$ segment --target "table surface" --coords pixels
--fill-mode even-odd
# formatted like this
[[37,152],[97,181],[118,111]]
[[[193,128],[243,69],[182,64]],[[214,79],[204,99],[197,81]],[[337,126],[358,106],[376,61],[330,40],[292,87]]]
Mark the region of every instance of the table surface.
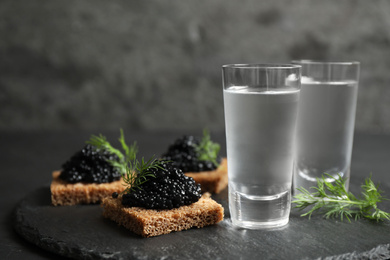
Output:
[[[2,230],[0,234],[0,259],[61,259],[55,254],[44,250],[28,242],[14,231],[13,224],[13,211],[20,201],[25,197],[50,184],[52,171],[59,168],[63,162],[82,146],[91,134],[97,134],[101,132],[0,132],[0,158],[1,162],[0,185],[1,220]],[[207,246],[207,250],[222,251],[228,248],[232,252],[248,251],[246,256],[257,256],[261,254],[262,258],[283,258],[288,251],[292,259],[309,259],[330,257],[367,252],[381,245],[390,244],[390,224],[387,222],[379,224],[364,220],[350,223],[337,220],[327,220],[318,216],[310,220],[300,217],[298,213],[293,211],[290,218],[290,224],[282,230],[269,231],[235,230],[229,226],[229,213],[216,230],[216,238],[221,240]],[[356,188],[372,173],[372,178],[385,192],[385,197],[390,197],[390,135],[380,135],[356,133],[355,137],[351,170],[351,187]],[[128,141],[136,140],[140,148],[140,155],[147,157],[162,154],[170,143],[183,134],[200,134],[192,132],[124,132]],[[157,246],[163,243],[165,235],[157,238],[138,240],[143,244],[144,252],[143,259],[151,258],[147,252],[153,253]],[[221,133],[212,133],[213,139],[221,144],[222,155],[226,155],[225,136]],[[116,140],[119,134],[115,132],[102,132],[111,140]],[[175,247],[166,255],[162,254],[161,257],[175,258]],[[183,238],[188,234],[178,236],[168,235],[165,240]],[[196,252],[184,252],[184,255],[196,257]],[[390,210],[389,204],[384,204],[384,209]],[[193,234],[200,234],[201,230],[194,230]],[[215,258],[214,254],[210,252],[210,258]],[[220,256],[229,258],[229,254]],[[196,247],[188,247],[189,251]],[[243,247],[242,240],[247,244]],[[208,255],[203,251],[203,257]],[[230,257],[235,259],[237,254]]]

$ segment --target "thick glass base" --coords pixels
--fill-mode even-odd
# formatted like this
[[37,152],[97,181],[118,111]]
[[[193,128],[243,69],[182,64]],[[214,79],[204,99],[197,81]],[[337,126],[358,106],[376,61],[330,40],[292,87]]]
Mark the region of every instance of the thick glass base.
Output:
[[285,225],[289,222],[289,218],[291,203],[291,192],[289,190],[282,193],[269,196],[253,196],[234,191],[229,191],[229,205],[231,216],[233,226],[250,229],[264,229],[281,227]]

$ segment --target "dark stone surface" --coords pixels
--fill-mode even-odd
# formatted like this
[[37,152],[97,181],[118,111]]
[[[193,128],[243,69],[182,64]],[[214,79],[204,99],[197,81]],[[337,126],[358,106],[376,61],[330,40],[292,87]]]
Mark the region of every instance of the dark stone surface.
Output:
[[[235,259],[238,255],[245,254],[260,258],[295,259],[314,259],[330,257],[344,259],[354,255],[363,256],[371,251],[371,256],[385,254],[390,242],[389,222],[375,223],[364,220],[351,223],[334,220],[326,220],[319,216],[314,217],[310,220],[299,217],[299,213],[293,212],[288,226],[282,230],[269,231],[237,230],[230,228],[228,214],[225,221],[216,226],[203,229],[185,231],[148,239],[139,238],[113,222],[101,218],[101,209],[98,205],[56,208],[51,207],[48,190],[51,179],[51,171],[56,169],[83,144],[90,134],[105,134],[109,140],[117,140],[120,131],[108,132],[97,130],[84,132],[0,132],[0,193],[0,221],[1,225],[0,240],[0,259],[66,259],[57,253],[70,253],[77,254],[83,252],[87,255],[93,254],[91,249],[98,253],[113,252],[118,241],[122,254],[132,253],[139,259],[161,258],[166,255],[168,259],[178,259],[178,257],[215,259],[216,254],[222,258]],[[370,135],[357,133],[355,137],[351,173],[351,191],[359,191],[359,186],[371,172],[375,183],[380,182],[386,197],[390,198],[390,135]],[[174,139],[184,134],[197,134],[201,132],[141,132],[125,131],[127,141],[136,140],[140,147],[140,155],[145,157],[161,154]],[[15,219],[15,213],[20,215],[33,214],[46,222],[42,230],[25,228],[28,237],[41,236],[41,241],[52,246],[56,252],[45,250],[21,236],[14,229],[15,223],[23,223],[24,227],[37,226],[39,222],[34,222],[33,218]],[[224,134],[212,133],[213,139],[221,143],[221,152],[225,153]],[[65,248],[75,247],[74,251],[60,251],[53,241],[59,240],[56,234],[64,236],[60,245]],[[111,244],[106,244],[104,248],[97,248],[96,239],[109,239]],[[88,224],[83,218],[87,214],[92,216]],[[73,241],[83,240],[83,245],[76,245]],[[389,201],[382,208],[389,210]],[[223,201],[225,194],[216,198]],[[50,213],[52,217],[44,216]],[[226,202],[224,204],[227,213]],[[230,246],[225,250],[226,245]]]
[[[196,253],[197,259],[214,259],[227,257],[233,259],[254,259],[260,256],[264,259],[299,259],[304,255],[307,259],[333,254],[344,254],[340,256],[331,257],[327,259],[347,259],[378,254],[390,255],[388,248],[384,247],[368,252],[363,252],[381,244],[390,243],[390,226],[388,222],[379,223],[363,220],[351,223],[337,220],[326,220],[318,216],[309,219],[300,217],[298,212],[293,211],[290,218],[290,222],[286,227],[272,230],[246,230],[233,228],[230,223],[227,201],[227,190],[214,198],[225,207],[225,220],[219,224],[201,229],[194,229],[146,239],[140,237],[111,221],[102,217],[102,208],[98,205],[59,207],[50,206],[50,189],[46,187],[37,190],[27,195],[15,210],[15,228],[18,233],[29,241],[46,250],[68,257],[83,259],[135,259],[139,258],[148,259],[192,259]],[[389,205],[381,205],[386,211],[390,210]],[[352,185],[352,189],[357,190],[356,186]],[[345,252],[355,252],[350,254]]]

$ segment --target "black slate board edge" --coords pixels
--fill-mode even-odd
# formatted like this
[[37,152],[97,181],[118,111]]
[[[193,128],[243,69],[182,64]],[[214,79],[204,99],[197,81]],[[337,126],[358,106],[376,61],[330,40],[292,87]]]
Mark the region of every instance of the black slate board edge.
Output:
[[[16,207],[13,212],[13,217],[14,221],[13,226],[16,233],[25,239],[29,242],[43,249],[48,251],[59,255],[76,259],[112,259],[115,255],[105,254],[107,255],[96,254],[91,250],[74,245],[70,245],[61,241],[56,240],[51,237],[43,235],[37,229],[32,227],[28,225],[24,219],[21,218],[22,214],[17,214],[20,208],[25,202],[23,199]],[[105,256],[107,257],[100,257]]]

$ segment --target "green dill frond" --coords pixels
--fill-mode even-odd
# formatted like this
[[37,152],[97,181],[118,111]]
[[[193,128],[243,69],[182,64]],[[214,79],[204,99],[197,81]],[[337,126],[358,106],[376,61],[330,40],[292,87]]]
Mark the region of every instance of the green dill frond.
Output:
[[122,175],[123,179],[125,183],[126,189],[124,192],[131,192],[137,189],[141,189],[141,185],[146,182],[151,178],[155,178],[156,177],[152,172],[153,169],[164,169],[163,165],[166,161],[159,160],[154,158],[154,156],[147,161],[142,157],[141,161],[134,159],[133,161],[129,161],[126,166],[126,173]]
[[108,142],[106,137],[101,134],[97,136],[93,134],[90,138],[86,143],[91,145],[95,147],[100,150],[105,150],[118,156],[119,160],[107,160],[111,165],[119,171],[125,184],[126,188],[124,192],[129,192],[133,191],[137,189],[141,189],[141,185],[146,182],[151,178],[156,178],[152,172],[153,169],[164,169],[162,165],[167,161],[158,160],[153,157],[146,161],[142,156],[141,161],[137,160],[138,147],[136,142],[129,146],[127,144],[125,140],[124,134],[122,129],[120,129],[120,136],[118,140],[121,145],[123,152],[120,150],[115,148]]
[[120,138],[118,139],[122,147],[123,153],[118,149],[114,148],[107,139],[106,137],[101,134],[97,136],[92,134],[90,138],[86,143],[91,145],[95,147],[99,150],[104,150],[109,152],[118,156],[119,160],[118,161],[114,160],[108,160],[108,162],[122,174],[122,175],[126,173],[126,168],[127,163],[136,159],[136,155],[138,151],[138,147],[135,141],[130,147],[126,144],[124,135],[122,129],[120,129]]
[[[325,218],[336,218],[340,217],[341,221],[345,218],[350,222],[351,217],[357,220],[361,218],[365,218],[377,221],[390,220],[390,213],[385,212],[377,208],[377,204],[385,199],[381,195],[382,193],[371,179],[371,176],[365,180],[365,184],[362,185],[362,197],[358,198],[346,190],[346,183],[340,174],[335,178],[327,173],[320,178],[317,179],[317,187],[312,187],[317,191],[312,193],[303,188],[296,189],[301,192],[294,196],[292,203],[296,204],[295,208],[302,210],[309,208],[308,212],[301,215],[310,217],[315,212],[323,213]],[[334,180],[331,183],[325,180],[330,178]]]
[[195,148],[195,149],[198,154],[198,159],[202,161],[211,161],[215,166],[219,165],[217,161],[219,150],[220,152],[220,145],[211,141],[211,138],[208,130],[204,128],[203,132],[203,136],[199,144]]
[[133,161],[136,159],[136,155],[138,152],[138,147],[136,142],[133,143],[130,147],[126,144],[124,136],[123,131],[124,130],[120,129],[120,138],[118,139],[125,153],[125,161]]
[[118,156],[120,160],[123,160],[123,155],[121,151],[115,148],[107,141],[106,137],[101,134],[99,136],[93,135],[90,138],[86,143],[91,145],[100,150],[105,150]]

